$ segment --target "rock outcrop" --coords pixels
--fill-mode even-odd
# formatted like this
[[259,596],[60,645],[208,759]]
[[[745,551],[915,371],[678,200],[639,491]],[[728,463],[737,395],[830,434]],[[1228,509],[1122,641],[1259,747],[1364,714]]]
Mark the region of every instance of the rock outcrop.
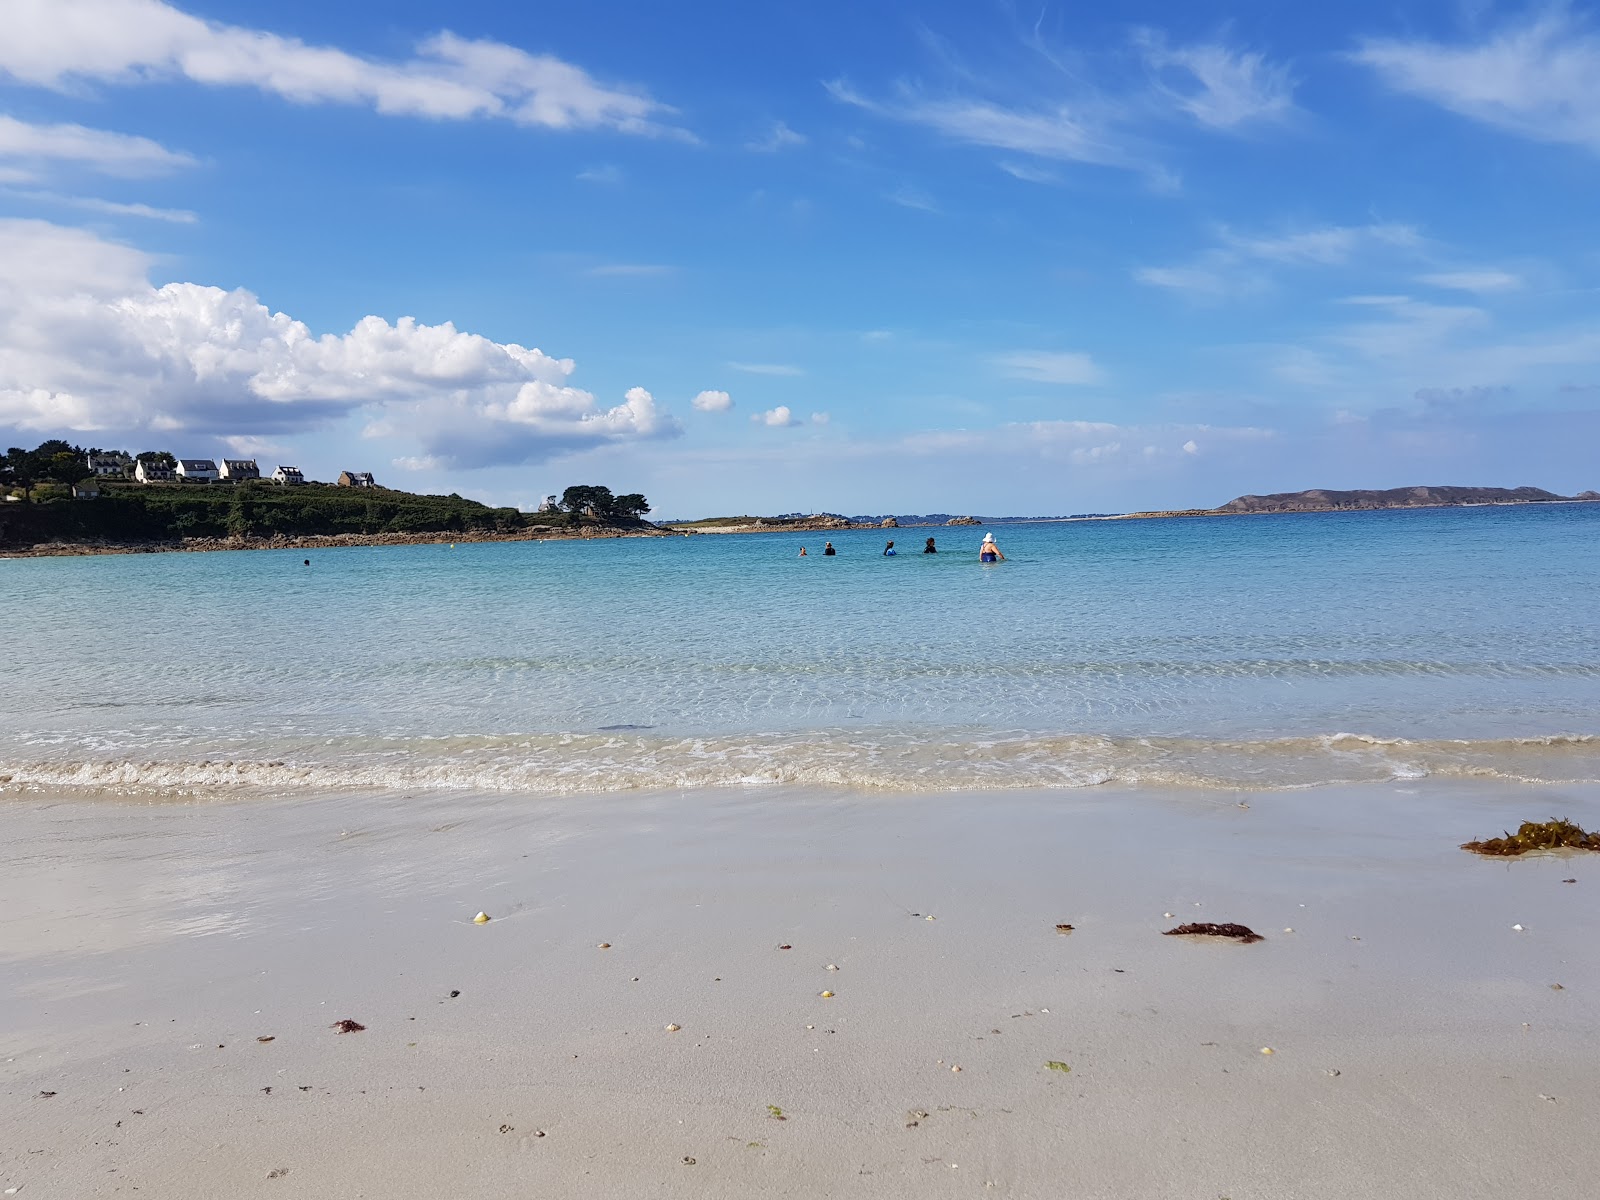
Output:
[[945,523],[948,526],[971,526],[980,525],[983,523],[976,518],[971,516],[960,516],[951,519]]
[[880,522],[880,528],[899,528],[899,523],[895,517],[887,517]]

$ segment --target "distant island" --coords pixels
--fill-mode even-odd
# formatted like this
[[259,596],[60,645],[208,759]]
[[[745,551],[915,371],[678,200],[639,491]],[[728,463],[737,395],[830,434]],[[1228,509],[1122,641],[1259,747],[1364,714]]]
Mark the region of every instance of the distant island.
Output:
[[1592,490],[1573,496],[1563,496],[1544,489],[1528,486],[1510,488],[1443,485],[1351,490],[1313,489],[1299,492],[1240,496],[1215,509],[1187,511],[1181,514],[1128,514],[1132,516],[1157,515],[1217,515],[1324,512],[1408,508],[1520,504],[1583,501],[1600,501],[1600,493]]

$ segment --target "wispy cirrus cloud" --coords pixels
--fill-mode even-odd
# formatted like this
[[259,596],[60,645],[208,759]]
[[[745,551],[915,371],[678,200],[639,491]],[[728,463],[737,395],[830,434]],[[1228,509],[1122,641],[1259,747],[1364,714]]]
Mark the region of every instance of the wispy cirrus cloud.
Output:
[[1477,293],[1487,293],[1513,291],[1523,287],[1524,280],[1517,274],[1493,268],[1460,270],[1436,272],[1419,275],[1417,281],[1436,288]]
[[806,374],[803,368],[791,364],[757,363],[731,361],[726,364],[728,369],[747,374],[775,377],[800,377]]
[[300,104],[331,103],[368,105],[379,113],[441,119],[495,118],[551,130],[608,129],[629,134],[691,136],[663,122],[674,111],[638,88],[601,83],[581,68],[549,54],[534,54],[504,43],[441,32],[423,40],[409,59],[375,59],[261,30],[199,18],[160,0],[8,0],[0,46],[0,71],[18,82],[60,89],[85,80],[123,85],[181,78],[200,85],[253,87]]
[[793,129],[781,120],[773,123],[765,135],[746,143],[746,149],[761,153],[775,153],[787,148],[805,146],[809,140],[805,135]]
[[636,263],[613,263],[596,265],[586,269],[584,275],[593,278],[650,278],[661,277],[673,274],[677,268],[664,264]]
[[1480,39],[1452,42],[1413,38],[1372,38],[1363,42],[1352,58],[1375,71],[1391,89],[1424,99],[1465,117],[1531,140],[1576,145],[1600,154],[1600,40],[1592,26],[1565,4],[1557,4]]
[[1135,33],[1135,41],[1153,74],[1158,92],[1177,108],[1204,126],[1229,132],[1250,124],[1281,122],[1293,116],[1295,83],[1287,66],[1272,63],[1261,53],[1242,50],[1217,42],[1181,46],[1170,44],[1163,33],[1145,28]]
[[36,124],[0,114],[0,165],[7,167],[12,177],[35,178],[51,166],[67,165],[107,175],[134,178],[153,176],[196,165],[194,157],[168,148],[148,138],[67,123]]
[[64,207],[113,216],[126,216],[179,224],[195,224],[199,215],[190,210],[160,208],[141,203],[112,201],[94,197],[73,196],[40,191],[13,190],[8,194],[54,207]]
[[1105,373],[1086,352],[1017,351],[996,356],[992,360],[999,373],[1008,378],[1043,383],[1074,385],[1092,385],[1104,381]]
[[1272,269],[1292,267],[1339,267],[1376,252],[1419,251],[1424,241],[1415,227],[1399,223],[1374,223],[1360,226],[1331,225],[1271,232],[1243,233],[1223,226],[1217,233],[1217,243],[1184,263],[1136,268],[1132,274],[1137,282],[1198,298],[1214,300],[1246,296],[1266,291],[1272,286]]

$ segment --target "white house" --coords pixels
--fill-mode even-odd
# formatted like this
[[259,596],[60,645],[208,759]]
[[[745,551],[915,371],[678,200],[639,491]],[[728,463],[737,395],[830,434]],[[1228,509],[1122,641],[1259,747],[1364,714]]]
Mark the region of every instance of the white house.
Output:
[[201,482],[208,483],[219,479],[220,473],[214,460],[179,459],[176,473],[178,478],[188,482]]
[[377,486],[372,474],[368,472],[360,472],[342,471],[337,480],[337,486],[356,487],[365,487],[369,488]]
[[279,465],[272,476],[273,481],[281,485],[300,485],[306,481],[299,467]]
[[221,459],[220,477],[232,481],[256,480],[260,479],[260,472],[255,460],[239,460]]
[[86,459],[87,468],[97,477],[124,476],[134,465],[133,457],[123,451],[105,451],[87,454]]
[[147,483],[171,481],[174,477],[174,472],[172,468],[157,465],[140,460],[135,467],[135,479],[141,483]]
[[558,497],[554,495],[549,495],[542,500],[536,511],[539,513],[549,513],[559,511],[559,504]]

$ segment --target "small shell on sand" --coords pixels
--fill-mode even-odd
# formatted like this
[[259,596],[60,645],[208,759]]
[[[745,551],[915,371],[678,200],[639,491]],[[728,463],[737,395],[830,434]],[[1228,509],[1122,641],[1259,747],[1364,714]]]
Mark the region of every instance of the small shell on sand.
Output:
[[676,1032],[680,1030],[681,1026],[675,1023],[670,1023],[665,1026],[665,1030],[669,1032]]
[[957,1073],[961,1072],[964,1069],[958,1065],[951,1065],[951,1071]]
[[826,966],[825,970],[836,972],[840,969],[836,964],[831,963]]
[[487,913],[480,911],[473,919],[473,923],[480,924],[488,923],[491,919]]
[[600,942],[597,948],[604,949],[608,949],[612,948],[612,944],[608,942]]
[[1264,1047],[1259,1051],[1263,1055],[1271,1055],[1275,1054],[1275,1050],[1271,1047]]
[[925,921],[932,921],[936,920],[936,917],[932,915],[925,916]]
[[820,998],[834,998],[835,993],[830,990],[825,990],[820,993]]

